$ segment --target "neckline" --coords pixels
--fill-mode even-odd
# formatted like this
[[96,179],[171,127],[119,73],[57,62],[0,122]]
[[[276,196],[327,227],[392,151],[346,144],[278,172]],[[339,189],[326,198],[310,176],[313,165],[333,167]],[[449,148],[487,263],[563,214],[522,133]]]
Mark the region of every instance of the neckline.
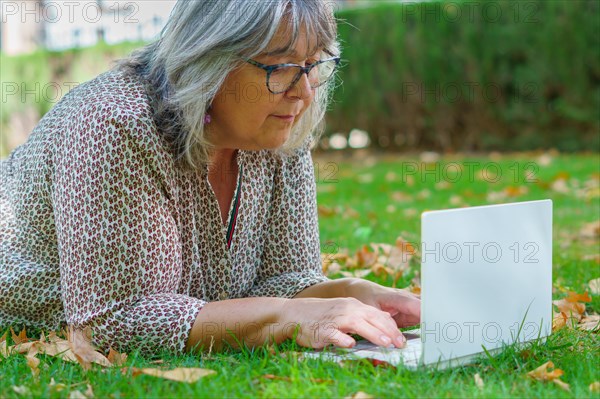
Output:
[[224,244],[226,249],[229,250],[233,241],[233,235],[235,232],[235,227],[240,204],[243,168],[244,164],[244,151],[237,149],[235,156],[237,168],[236,188],[229,206],[227,217],[228,222],[224,225],[222,221],[221,212],[218,200],[208,178],[208,164],[204,164],[202,168],[204,184],[206,185],[209,191],[209,195],[212,199],[208,205],[210,216],[212,219],[213,223],[218,222],[221,243]]

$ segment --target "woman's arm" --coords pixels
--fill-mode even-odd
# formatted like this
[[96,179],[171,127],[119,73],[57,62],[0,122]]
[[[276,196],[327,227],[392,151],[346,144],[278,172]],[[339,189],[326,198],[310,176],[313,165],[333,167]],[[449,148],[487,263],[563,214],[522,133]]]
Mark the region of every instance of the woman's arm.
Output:
[[131,107],[106,99],[88,102],[84,96],[84,107],[74,108],[57,144],[52,195],[59,253],[62,297],[67,323],[78,329],[89,326],[93,333],[93,344],[104,351],[111,347],[123,351],[139,348],[143,353],[154,354],[162,348],[179,354],[184,349],[188,333],[205,300],[177,293],[180,280],[181,248],[177,224],[171,214],[164,190],[167,153],[162,148],[149,115],[136,107]]
[[321,348],[328,344],[345,347],[354,346],[354,339],[347,334],[354,333],[359,334],[374,343],[385,346],[392,344],[399,347],[404,345],[404,339],[390,314],[351,298],[333,298],[329,299],[311,298],[290,299],[262,297],[234,299],[208,303],[200,311],[190,332],[186,347],[186,351],[219,351],[228,344],[235,348],[242,346],[255,347],[272,342],[279,343],[289,338],[295,338],[299,345],[308,347]]

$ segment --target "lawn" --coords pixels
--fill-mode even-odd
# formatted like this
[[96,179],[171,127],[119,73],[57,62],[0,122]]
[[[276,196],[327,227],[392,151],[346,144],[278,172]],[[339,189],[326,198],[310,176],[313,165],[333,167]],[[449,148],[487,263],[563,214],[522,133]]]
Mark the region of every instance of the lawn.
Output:
[[[145,375],[132,377],[132,369],[95,367],[87,373],[78,364],[68,363],[54,357],[40,355],[39,376],[34,378],[24,355],[13,355],[1,361],[0,397],[82,397],[90,385],[95,397],[346,397],[361,392],[374,397],[598,397],[600,393],[590,391],[590,384],[600,380],[599,351],[599,333],[565,327],[553,333],[544,345],[534,345],[525,351],[510,348],[494,358],[483,357],[474,365],[443,371],[414,371],[374,364],[366,360],[349,362],[342,365],[314,360],[303,360],[298,352],[303,350],[290,341],[276,347],[198,356],[173,357],[165,354],[153,359],[144,359],[134,352],[129,354],[125,367],[198,367],[211,369],[217,372],[192,384],[167,380]],[[415,244],[417,255],[409,268],[400,276],[370,273],[364,277],[384,284],[402,287],[418,285],[418,245],[420,234],[420,213],[425,210],[550,198],[554,207],[554,250],[553,269],[554,299],[564,298],[569,290],[578,293],[591,292],[587,282],[600,277],[598,232],[588,226],[600,218],[600,157],[596,154],[566,155],[551,153],[490,154],[478,157],[442,156],[428,153],[412,156],[376,156],[358,153],[352,157],[315,156],[322,249],[326,257],[341,253],[352,256],[367,243],[394,243],[398,236]],[[532,380],[526,374],[548,361],[565,373],[559,378],[570,386],[568,392],[555,383]],[[592,294],[592,301],[586,304],[588,313],[600,313],[600,296]],[[331,273],[332,279],[341,276],[344,269]],[[35,332],[28,332],[29,337],[37,337]]]

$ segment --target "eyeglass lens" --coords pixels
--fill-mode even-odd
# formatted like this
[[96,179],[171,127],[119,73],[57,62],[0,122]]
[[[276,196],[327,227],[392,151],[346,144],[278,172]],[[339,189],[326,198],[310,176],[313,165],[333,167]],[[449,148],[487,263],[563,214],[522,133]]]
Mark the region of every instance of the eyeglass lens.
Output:
[[[268,84],[271,91],[276,92],[280,92],[287,91],[295,81],[301,72],[300,68],[296,66],[288,66],[278,68],[272,71],[270,75]],[[314,88],[319,86],[326,82],[331,77],[336,66],[336,61],[330,60],[319,64],[312,68],[308,75],[310,85]]]

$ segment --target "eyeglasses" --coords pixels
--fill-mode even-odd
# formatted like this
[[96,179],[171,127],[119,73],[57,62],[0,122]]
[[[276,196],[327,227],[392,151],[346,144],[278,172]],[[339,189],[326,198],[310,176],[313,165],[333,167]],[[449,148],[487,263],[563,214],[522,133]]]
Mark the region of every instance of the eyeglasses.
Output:
[[284,64],[266,65],[250,59],[243,59],[247,62],[266,71],[266,79],[267,87],[272,94],[279,94],[287,91],[299,81],[303,73],[307,75],[311,88],[316,88],[324,84],[332,77],[334,72],[340,61],[340,57],[334,57],[321,60],[304,67],[297,64]]

